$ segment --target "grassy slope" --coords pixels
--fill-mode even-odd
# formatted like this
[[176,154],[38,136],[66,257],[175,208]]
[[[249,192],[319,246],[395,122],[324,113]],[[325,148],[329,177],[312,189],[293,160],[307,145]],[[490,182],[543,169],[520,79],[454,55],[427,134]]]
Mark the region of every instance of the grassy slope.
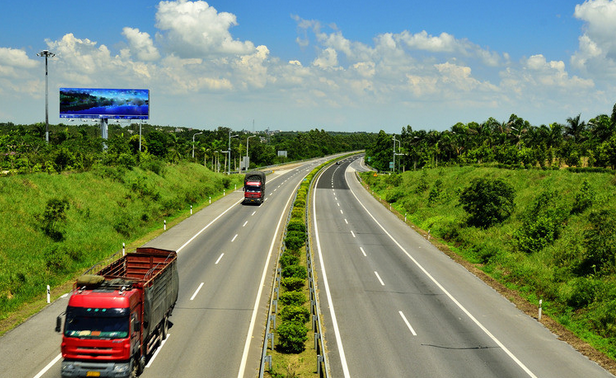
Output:
[[[242,185],[242,177],[237,175],[229,177],[213,173],[197,164],[184,163],[174,166],[167,166],[158,174],[136,168],[132,170],[105,167],[91,172],[55,175],[41,174],[20,175],[0,178],[0,227],[2,238],[0,246],[0,334],[36,310],[44,296],[46,285],[66,287],[75,277],[98,261],[120,250],[124,241],[128,246],[148,233],[161,228],[163,219],[170,220],[189,210],[191,204],[197,209],[200,204],[206,204],[209,196],[216,197],[226,189],[233,189],[235,184]],[[58,227],[64,235],[63,241],[55,242],[42,231],[40,218],[50,199],[67,200],[69,205],[65,221],[59,222]],[[23,314],[24,304],[39,302],[27,311]]]
[[[616,210],[616,191],[614,175],[606,173],[573,173],[565,170],[553,171],[529,170],[506,170],[493,168],[453,167],[411,172],[396,176],[366,174],[362,176],[377,196],[390,203],[402,216],[406,215],[411,223],[445,243],[449,249],[502,285],[504,289],[515,293],[534,305],[543,299],[543,310],[559,323],[608,356],[608,365],[613,365],[616,357],[616,334],[614,326],[614,307],[616,303],[616,280],[613,274],[598,274],[580,278],[574,270],[585,253],[584,233],[590,226],[588,219],[590,212],[603,209]],[[528,208],[539,194],[549,190],[557,193],[554,206],[570,209],[585,179],[590,183],[596,194],[592,207],[580,214],[569,215],[563,225],[557,239],[550,245],[532,253],[519,252],[513,234],[522,227]],[[516,192],[516,209],[512,217],[500,225],[483,230],[465,226],[466,213],[459,204],[459,194],[476,177],[500,178],[513,186]],[[586,306],[572,306],[572,298],[577,295],[589,295],[591,299]],[[440,192],[430,203],[430,193],[435,191],[437,179],[441,181]],[[588,292],[580,291],[580,282],[584,282],[596,289]]]

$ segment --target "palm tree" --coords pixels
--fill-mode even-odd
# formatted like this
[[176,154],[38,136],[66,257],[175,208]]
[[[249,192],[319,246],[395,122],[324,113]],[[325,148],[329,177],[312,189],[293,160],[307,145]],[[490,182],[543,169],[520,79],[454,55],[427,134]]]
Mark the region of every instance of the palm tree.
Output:
[[567,126],[565,126],[565,135],[573,138],[576,143],[581,143],[583,136],[583,134],[586,130],[586,123],[583,121],[580,122],[581,115],[579,114],[575,117],[571,117],[567,118]]

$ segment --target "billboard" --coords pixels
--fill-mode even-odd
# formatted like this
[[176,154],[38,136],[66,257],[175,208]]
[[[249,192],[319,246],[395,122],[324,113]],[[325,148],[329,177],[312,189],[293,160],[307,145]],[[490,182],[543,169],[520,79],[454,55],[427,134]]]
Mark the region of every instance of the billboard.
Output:
[[60,106],[60,118],[98,118],[121,119],[149,119],[149,89],[116,89],[94,88],[60,88],[59,102]]

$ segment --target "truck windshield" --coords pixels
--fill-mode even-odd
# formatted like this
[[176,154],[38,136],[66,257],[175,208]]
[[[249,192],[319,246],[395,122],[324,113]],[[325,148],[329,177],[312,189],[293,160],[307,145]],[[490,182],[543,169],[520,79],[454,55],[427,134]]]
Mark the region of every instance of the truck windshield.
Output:
[[64,335],[68,337],[73,337],[97,339],[114,339],[127,338],[129,333],[129,313],[128,309],[110,309],[90,308],[68,307],[66,313],[66,319]]
[[248,192],[259,192],[262,190],[258,187],[246,186],[245,191]]

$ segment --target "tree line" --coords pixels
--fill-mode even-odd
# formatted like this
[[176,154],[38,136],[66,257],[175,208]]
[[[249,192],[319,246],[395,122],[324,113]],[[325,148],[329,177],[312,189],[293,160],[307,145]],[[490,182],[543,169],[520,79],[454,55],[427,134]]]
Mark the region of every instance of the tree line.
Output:
[[371,166],[380,171],[390,171],[394,161],[396,171],[411,170],[426,167],[435,167],[444,165],[489,164],[510,168],[523,167],[559,168],[564,166],[573,167],[591,167],[616,168],[616,103],[610,116],[605,114],[598,115],[587,122],[581,120],[579,115],[568,118],[564,124],[556,122],[546,125],[535,126],[513,113],[506,122],[500,122],[491,117],[483,123],[471,122],[466,124],[459,122],[447,130],[441,132],[437,131],[415,130],[410,126],[404,127],[399,136],[391,136],[382,131],[378,135],[374,144],[367,149],[366,154]]
[[45,172],[52,173],[67,171],[87,171],[98,165],[119,165],[129,167],[140,165],[154,167],[164,162],[178,162],[185,159],[198,162],[217,172],[238,171],[244,156],[249,155],[250,169],[337,153],[364,149],[376,140],[376,134],[357,132],[353,133],[331,132],[316,129],[306,132],[234,131],[227,127],[219,127],[214,130],[201,130],[182,127],[160,126],[134,123],[126,125],[110,122],[108,126],[108,139],[101,138],[99,126],[90,124],[70,125],[62,124],[50,125],[50,142],[45,142],[46,125],[42,123],[27,125],[0,122],[0,169],[6,174]]

